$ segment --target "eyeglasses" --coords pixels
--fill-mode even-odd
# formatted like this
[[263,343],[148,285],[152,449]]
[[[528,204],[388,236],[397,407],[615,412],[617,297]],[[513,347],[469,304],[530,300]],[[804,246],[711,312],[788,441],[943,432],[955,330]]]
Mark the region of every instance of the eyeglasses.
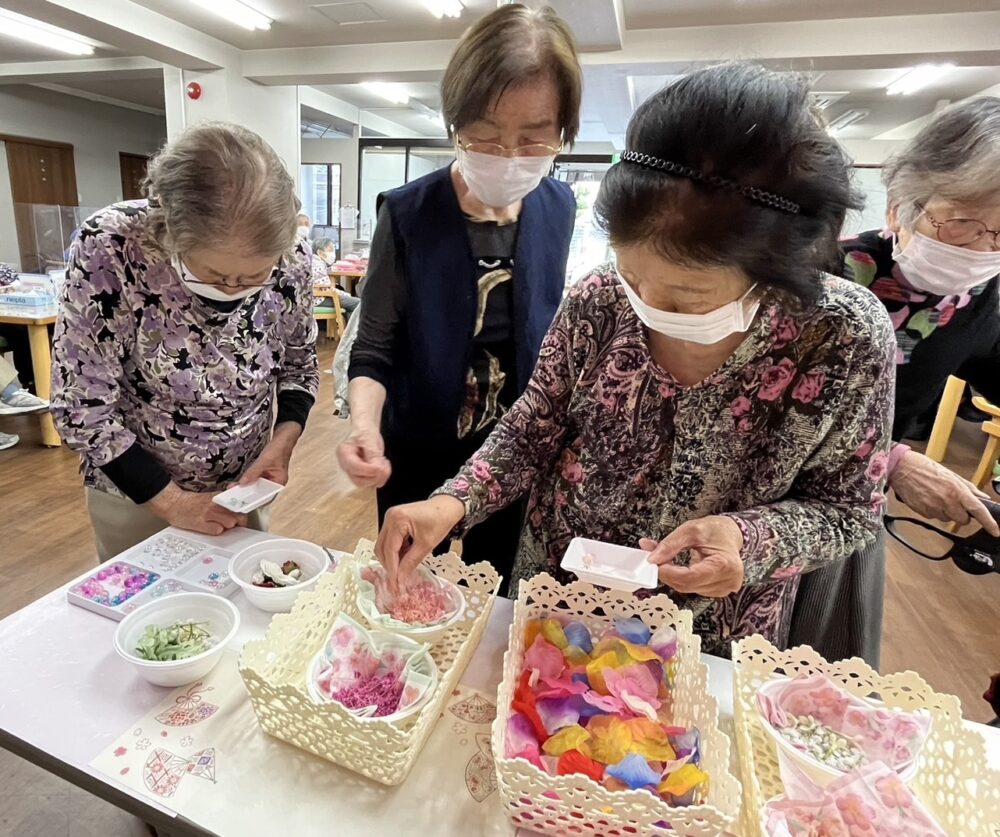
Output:
[[[929,560],[942,561],[951,558],[958,568],[969,574],[980,575],[991,573],[1000,573],[1000,538],[995,538],[982,529],[969,536],[957,536],[939,529],[922,520],[886,514],[884,519],[887,530],[890,535],[913,552]],[[984,501],[993,518],[1000,522],[1000,504]]]
[[272,268],[267,279],[262,282],[244,282],[236,277],[223,277],[216,281],[212,282],[207,282],[194,276],[188,268],[180,261],[180,266],[184,273],[187,281],[193,284],[200,284],[208,286],[220,286],[236,290],[250,288],[262,288],[274,284],[275,280],[275,273],[280,263]]
[[562,144],[555,146],[544,144],[532,144],[509,148],[499,144],[482,142],[464,142],[459,140],[457,144],[464,151],[499,157],[544,157],[558,155],[562,149]]
[[987,228],[985,224],[976,219],[954,218],[939,222],[924,209],[920,207],[922,213],[935,229],[937,238],[944,243],[956,246],[967,246],[979,241],[984,235],[991,235],[993,239],[993,245],[995,249],[1000,249],[1000,230],[994,230]]

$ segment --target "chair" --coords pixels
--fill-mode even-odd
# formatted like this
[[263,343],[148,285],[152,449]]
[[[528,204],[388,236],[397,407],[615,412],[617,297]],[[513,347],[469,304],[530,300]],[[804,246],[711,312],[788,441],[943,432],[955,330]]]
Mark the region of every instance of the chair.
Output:
[[317,294],[332,299],[333,303],[333,309],[314,309],[314,319],[326,321],[326,335],[327,339],[341,339],[345,331],[345,322],[342,309],[338,295],[334,291]]

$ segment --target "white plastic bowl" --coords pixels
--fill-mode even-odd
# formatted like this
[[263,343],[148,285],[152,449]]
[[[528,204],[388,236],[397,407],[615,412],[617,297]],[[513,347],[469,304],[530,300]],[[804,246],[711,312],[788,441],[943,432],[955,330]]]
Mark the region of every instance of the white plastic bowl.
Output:
[[[353,717],[362,722],[373,723],[392,723],[401,721],[417,713],[430,699],[436,690],[438,684],[439,674],[437,666],[429,652],[426,651],[420,656],[416,671],[429,677],[431,681],[423,696],[404,710],[378,717],[357,715],[352,712]],[[315,683],[322,666],[327,662],[323,648],[314,657],[308,668],[306,678],[307,691],[314,702],[321,703],[343,705],[324,694]],[[414,651],[419,647],[418,643],[414,643]],[[378,632],[373,632],[373,637],[377,638]],[[347,707],[343,707],[346,711],[351,712]]]
[[[144,679],[156,685],[174,687],[188,684],[206,676],[221,659],[222,653],[237,632],[240,621],[239,611],[229,600],[217,595],[206,593],[178,593],[148,602],[126,616],[119,624],[114,635],[115,651],[131,664]],[[207,622],[212,638],[212,646],[200,654],[177,661],[148,661],[138,656],[134,650],[147,625],[168,626],[179,621]]]
[[[416,570],[423,580],[435,580],[447,588],[458,603],[458,607],[453,614],[437,623],[429,625],[408,625],[381,613],[376,617],[370,617],[363,608],[359,608],[367,624],[373,629],[386,631],[409,638],[419,643],[433,644],[440,640],[448,630],[463,618],[466,607],[466,601],[462,589],[454,583],[435,575],[425,566],[419,565]],[[357,574],[359,581],[364,567],[357,567]]]
[[[284,538],[276,538],[259,542],[247,547],[232,557],[228,569],[229,575],[242,590],[249,602],[259,609],[269,612],[289,612],[300,593],[313,587],[330,566],[331,561],[327,552],[319,546],[303,540]],[[297,584],[286,587],[266,588],[254,586],[251,579],[254,573],[258,571],[261,560],[269,560],[279,565],[288,560],[296,562],[302,571],[302,580]]]
[[[774,741],[779,753],[779,769],[782,758],[786,759],[805,774],[820,787],[825,787],[850,771],[842,771],[824,764],[805,752],[798,749],[774,727],[764,715],[758,702],[757,710],[764,728]],[[919,757],[897,771],[901,781],[908,782],[917,774]],[[781,678],[772,680],[761,687],[760,692],[768,696],[788,683],[788,679]],[[880,702],[869,700],[864,701],[874,706],[882,706]]]

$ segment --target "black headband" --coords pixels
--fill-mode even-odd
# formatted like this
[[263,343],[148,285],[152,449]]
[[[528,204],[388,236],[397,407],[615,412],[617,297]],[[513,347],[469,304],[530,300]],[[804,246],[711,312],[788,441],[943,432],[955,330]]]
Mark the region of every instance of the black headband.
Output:
[[752,201],[777,210],[791,214],[798,214],[801,210],[799,204],[780,196],[749,185],[743,185],[717,175],[710,176],[696,169],[639,152],[628,150],[621,154],[621,160],[646,168],[686,178],[716,188],[735,191]]

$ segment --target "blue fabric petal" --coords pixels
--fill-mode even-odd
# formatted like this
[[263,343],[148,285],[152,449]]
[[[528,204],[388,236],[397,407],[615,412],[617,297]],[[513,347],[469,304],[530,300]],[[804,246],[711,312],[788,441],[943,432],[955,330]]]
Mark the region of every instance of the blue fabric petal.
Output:
[[631,753],[618,763],[607,767],[607,774],[626,784],[632,789],[637,789],[658,784],[661,780],[660,774],[652,769],[645,758],[635,753]]
[[571,680],[575,682],[589,684],[589,680],[585,672],[577,672],[571,675]]
[[648,626],[640,619],[636,617],[624,619],[615,619],[615,631],[621,638],[638,645],[647,645],[652,634]]
[[589,654],[593,651],[593,645],[589,629],[583,623],[577,622],[569,622],[563,628],[564,633],[570,644],[579,648]]

